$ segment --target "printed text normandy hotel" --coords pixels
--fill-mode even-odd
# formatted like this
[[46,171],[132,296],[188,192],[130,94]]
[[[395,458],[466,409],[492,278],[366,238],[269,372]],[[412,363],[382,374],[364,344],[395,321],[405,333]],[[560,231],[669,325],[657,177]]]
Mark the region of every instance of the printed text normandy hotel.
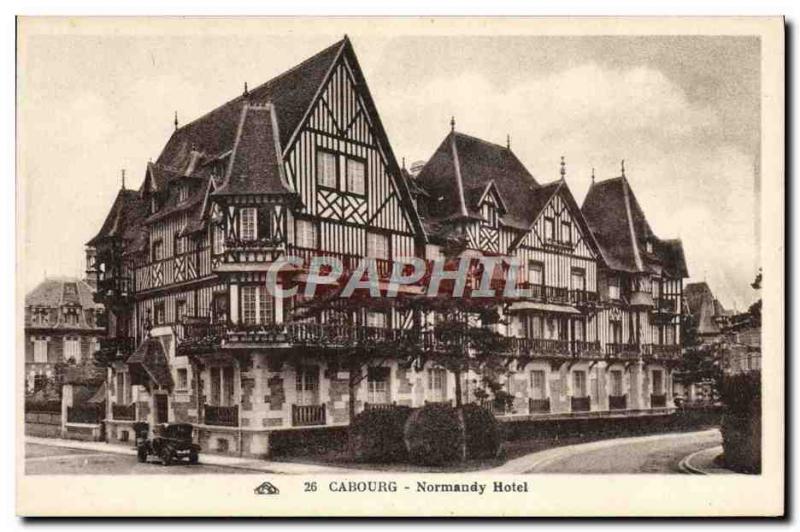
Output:
[[[89,273],[98,277],[97,299],[108,311],[108,334],[97,356],[108,365],[108,436],[111,441],[132,439],[132,423],[192,422],[204,451],[266,456],[271,433],[303,427],[345,425],[349,422],[348,375],[336,362],[336,343],[373,331],[396,331],[430,319],[390,309],[334,320],[328,314],[316,319],[293,320],[299,297],[276,298],[266,289],[268,266],[282,256],[300,256],[305,264],[286,273],[296,285],[308,279],[312,256],[336,257],[351,269],[364,257],[374,257],[382,277],[391,273],[393,258],[414,256],[430,261],[448,254],[456,235],[466,244],[456,251],[463,256],[487,255],[519,259],[521,284],[531,293],[503,307],[508,322],[500,326],[515,354],[525,353],[526,365],[510,364],[505,387],[514,397],[513,406],[496,414],[502,419],[609,411],[629,412],[672,407],[672,372],[679,357],[683,278],[688,276],[680,241],[659,239],[652,231],[622,168],[620,177],[594,180],[582,206],[577,204],[562,175],[547,183],[537,181],[507,146],[494,144],[443,126],[443,140],[423,167],[409,173],[397,162],[350,41],[346,37],[301,64],[175,130],[157,160],[147,164],[140,188],[120,190],[98,234],[88,242]],[[433,401],[454,401],[455,376],[429,362],[410,364],[388,358],[366,371],[357,391],[356,411],[391,404],[417,406]],[[475,375],[463,375],[463,402],[474,402]]]

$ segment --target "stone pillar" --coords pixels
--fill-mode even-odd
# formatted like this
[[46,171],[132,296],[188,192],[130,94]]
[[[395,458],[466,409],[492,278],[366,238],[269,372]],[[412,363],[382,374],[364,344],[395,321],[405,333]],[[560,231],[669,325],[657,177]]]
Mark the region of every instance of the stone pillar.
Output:
[[230,292],[229,296],[230,300],[230,319],[232,323],[239,323],[239,286],[235,284],[231,284],[229,287]]
[[67,431],[66,427],[68,416],[67,412],[69,407],[73,406],[73,385],[69,384],[62,385],[61,414],[61,436],[62,438],[66,437]]

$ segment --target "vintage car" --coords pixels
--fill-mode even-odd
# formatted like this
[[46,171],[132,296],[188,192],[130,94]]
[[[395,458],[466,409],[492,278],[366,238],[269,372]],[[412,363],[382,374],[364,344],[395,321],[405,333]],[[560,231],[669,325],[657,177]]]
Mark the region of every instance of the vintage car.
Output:
[[154,455],[160,458],[163,465],[168,466],[177,460],[185,459],[191,464],[197,464],[201,447],[192,441],[193,425],[185,423],[158,424],[154,429],[154,437],[150,438],[137,439],[137,454],[139,462],[146,462],[149,455]]

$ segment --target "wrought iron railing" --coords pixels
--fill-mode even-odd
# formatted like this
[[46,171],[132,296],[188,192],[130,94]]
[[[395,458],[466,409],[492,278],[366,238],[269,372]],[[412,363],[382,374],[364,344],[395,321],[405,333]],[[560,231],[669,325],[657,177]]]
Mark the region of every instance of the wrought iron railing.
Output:
[[571,396],[571,412],[587,412],[591,410],[591,398],[588,396],[583,397],[579,397]]
[[226,426],[235,427],[239,426],[239,418],[238,405],[228,406],[224,406],[204,405],[204,424],[216,426]]
[[609,410],[625,410],[627,407],[627,394],[621,395],[609,395]]
[[550,405],[550,398],[539,399],[529,398],[529,413],[533,414],[542,413],[549,413],[551,408]]
[[626,360],[639,360],[641,351],[639,344],[625,343],[605,343],[605,353],[608,357]]
[[571,353],[576,357],[580,358],[595,359],[599,359],[603,358],[601,346],[599,341],[573,340],[570,344]]
[[666,407],[666,394],[651,394],[651,408],[661,408]]
[[313,426],[326,425],[326,407],[325,403],[320,405],[292,405],[292,426]]
[[598,296],[597,292],[593,292],[579,289],[570,290],[570,302],[576,305],[587,305],[596,304],[598,300]]
[[674,344],[667,345],[657,344],[644,344],[642,347],[642,352],[647,357],[663,360],[676,360],[680,358],[681,354],[681,349],[680,345]]

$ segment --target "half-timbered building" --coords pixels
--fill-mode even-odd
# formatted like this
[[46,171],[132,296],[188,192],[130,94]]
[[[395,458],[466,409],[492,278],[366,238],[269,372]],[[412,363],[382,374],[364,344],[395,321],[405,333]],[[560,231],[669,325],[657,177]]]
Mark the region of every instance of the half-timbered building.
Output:
[[[452,130],[415,178],[398,165],[350,41],[346,37],[297,66],[183,126],[177,127],[156,161],[147,163],[140,188],[120,191],[99,233],[88,244],[96,251],[97,301],[106,304],[109,333],[96,357],[108,367],[108,437],[113,440],[131,439],[134,422],[193,422],[204,450],[259,456],[269,453],[271,433],[299,428],[348,424],[351,414],[373,405],[419,406],[428,401],[452,401],[458,387],[469,402],[471,374],[457,387],[454,375],[431,363],[402,364],[389,353],[364,371],[364,378],[354,383],[350,373],[321,347],[357,339],[386,338],[420,320],[391,306],[343,315],[332,310],[310,319],[302,315],[303,296],[277,297],[268,288],[272,265],[284,257],[300,257],[288,276],[277,276],[278,285],[303,283],[314,257],[337,257],[349,272],[369,257],[384,280],[398,257],[503,257],[521,264],[517,281],[529,294],[502,308],[508,318],[501,331],[512,338],[509,355],[521,360],[504,380],[514,402],[502,415],[540,415],[659,406],[659,401],[640,402],[641,394],[623,404],[612,398],[628,393],[616,388],[616,362],[626,374],[655,366],[664,350],[642,346],[678,341],[675,313],[663,319],[662,307],[635,300],[627,289],[609,297],[611,277],[649,279],[665,289],[653,300],[679,292],[681,270],[658,258],[676,253],[676,245],[656,239],[645,222],[637,222],[636,245],[655,247],[640,271],[619,270],[613,242],[593,232],[613,225],[591,209],[594,187],[582,213],[566,183],[563,160],[560,180],[539,184],[511,150]],[[636,357],[626,358],[628,344],[610,334],[618,311],[637,314]],[[638,205],[619,215],[644,218]],[[624,376],[624,386],[637,386],[637,380]]]

